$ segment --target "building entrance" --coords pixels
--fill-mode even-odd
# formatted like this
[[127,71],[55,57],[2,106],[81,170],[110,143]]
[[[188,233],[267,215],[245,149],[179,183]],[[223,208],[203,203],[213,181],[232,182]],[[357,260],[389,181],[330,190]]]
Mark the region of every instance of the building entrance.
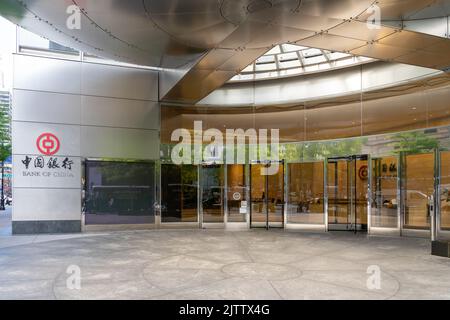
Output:
[[250,165],[250,227],[255,228],[261,227],[267,229],[275,227],[276,228],[282,228],[284,225],[284,210],[285,206],[284,191],[284,162],[282,161],[276,163],[278,164],[278,169],[276,173],[268,175],[264,174],[265,170],[275,163],[254,163]]
[[328,230],[367,231],[368,215],[369,174],[368,157],[367,155],[354,156],[334,158],[329,158],[327,165],[327,173],[328,177],[327,182],[328,206]]

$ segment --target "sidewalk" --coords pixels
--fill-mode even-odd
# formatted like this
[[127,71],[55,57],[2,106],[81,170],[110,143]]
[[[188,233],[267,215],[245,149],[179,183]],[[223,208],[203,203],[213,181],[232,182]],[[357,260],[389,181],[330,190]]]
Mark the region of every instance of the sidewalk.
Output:
[[7,206],[5,210],[6,211],[0,211],[0,236],[4,236],[11,235],[12,231],[11,220],[11,206]]

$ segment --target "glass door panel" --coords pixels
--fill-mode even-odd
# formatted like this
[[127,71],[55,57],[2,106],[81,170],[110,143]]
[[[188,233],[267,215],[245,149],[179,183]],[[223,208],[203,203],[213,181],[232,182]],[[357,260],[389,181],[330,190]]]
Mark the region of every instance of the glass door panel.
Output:
[[268,213],[269,225],[274,226],[282,227],[284,215],[284,166],[280,164],[278,170],[276,174],[266,176],[267,182],[267,190],[266,194],[268,195],[267,200],[267,207]]
[[372,197],[371,226],[373,227],[388,228],[398,228],[398,161],[396,157],[382,157],[384,158],[372,159]]
[[355,227],[359,230],[367,230],[368,208],[368,185],[369,179],[368,172],[369,174],[368,161],[366,157],[361,159],[356,159],[352,160],[357,169],[354,172],[354,187],[355,211],[355,216],[353,221],[355,221],[356,225]]
[[201,165],[201,182],[202,198],[201,196],[202,209],[203,223],[224,223],[224,165]]
[[265,176],[261,174],[261,170],[264,170],[264,165],[260,164],[252,164],[250,168],[251,176],[251,227],[265,227],[266,225],[266,186],[266,181]]
[[234,164],[236,165],[227,165],[227,183],[228,187],[227,192],[227,207],[228,211],[227,222],[247,222],[247,206],[248,208],[247,199],[247,191],[245,177],[245,165]]
[[404,213],[404,220],[403,222],[404,228],[417,229],[430,229],[430,219],[428,207],[429,199],[434,193],[434,154],[430,153],[423,154],[405,155],[404,175],[402,184],[403,188],[402,192],[404,201],[404,205],[403,209]]
[[310,163],[292,163],[288,164],[289,186],[287,223],[302,224],[324,224],[324,162],[312,162]]
[[161,164],[161,222],[198,222],[198,216],[197,207],[198,199],[198,171],[197,166],[187,165]]
[[328,216],[328,230],[349,230],[353,231],[360,230],[367,230],[367,222],[368,180],[368,163],[367,156],[351,156],[351,157],[328,159],[327,168]]
[[278,165],[278,171],[272,175],[265,175],[263,174],[268,165],[264,164],[252,164],[250,167],[250,175],[251,199],[250,203],[251,217],[250,216],[251,227],[282,227],[284,220],[284,166],[282,162]]
[[438,205],[440,205],[440,230],[450,231],[450,150],[445,152],[441,152],[440,157],[440,195]]
[[348,169],[349,165],[347,160],[329,160],[327,167],[328,177],[327,189],[328,195],[328,220],[329,226],[334,225],[347,225],[349,212],[349,201],[350,191],[348,187]]

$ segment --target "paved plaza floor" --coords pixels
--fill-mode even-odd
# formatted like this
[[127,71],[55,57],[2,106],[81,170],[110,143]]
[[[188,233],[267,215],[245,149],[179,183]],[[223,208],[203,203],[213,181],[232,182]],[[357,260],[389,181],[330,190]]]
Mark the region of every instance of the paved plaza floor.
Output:
[[429,239],[370,237],[364,234],[338,233],[316,234],[275,230],[226,231],[222,230],[150,230],[146,231],[128,231],[78,234],[74,235],[0,236],[0,299],[7,299],[450,299],[450,259],[431,256]]

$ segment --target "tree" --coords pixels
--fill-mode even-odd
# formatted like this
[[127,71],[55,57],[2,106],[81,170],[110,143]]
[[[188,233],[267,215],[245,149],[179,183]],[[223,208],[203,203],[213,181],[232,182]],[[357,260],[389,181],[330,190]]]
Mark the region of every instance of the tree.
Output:
[[439,143],[436,138],[428,135],[421,131],[417,131],[413,132],[407,132],[399,134],[395,136],[396,140],[393,144],[395,149],[394,153],[399,154],[400,152],[415,153],[420,153],[426,151],[430,151],[434,149],[439,147]]
[[6,159],[11,155],[11,143],[10,122],[11,124],[9,102],[7,103],[2,102],[0,105],[0,158],[2,174],[1,175],[1,190],[0,207],[0,211],[5,209],[4,182],[4,167]]

